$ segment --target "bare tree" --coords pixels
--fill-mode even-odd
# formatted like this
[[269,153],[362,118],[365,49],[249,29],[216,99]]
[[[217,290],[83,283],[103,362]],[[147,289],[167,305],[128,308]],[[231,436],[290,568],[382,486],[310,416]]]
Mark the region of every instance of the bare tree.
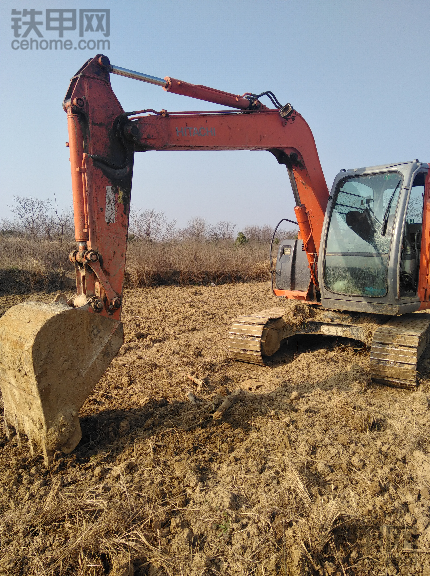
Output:
[[47,235],[49,239],[51,229],[50,218],[50,214],[52,211],[52,203],[48,200],[41,200],[37,198],[14,196],[14,205],[11,210],[17,220],[18,228],[21,232],[34,238],[46,236]]
[[[267,225],[260,226],[254,225],[252,226],[248,226],[243,229],[243,233],[249,241],[269,244],[271,240],[273,235],[274,229]],[[278,240],[285,239],[292,239],[297,238],[297,230],[288,230],[280,228],[276,232],[276,237]]]
[[130,215],[130,233],[140,239],[152,242],[157,241],[166,241],[175,236],[176,230],[176,221],[168,221],[164,213],[151,210],[132,211]]
[[203,218],[197,217],[188,221],[187,227],[180,231],[180,235],[184,240],[203,241],[208,238],[209,226]]
[[236,225],[228,221],[219,221],[218,223],[210,227],[208,233],[209,239],[213,241],[230,240],[234,239],[234,230],[236,227]]
[[51,240],[55,238],[63,239],[72,237],[74,228],[73,219],[73,214],[71,208],[64,210],[60,212],[54,208],[50,200],[42,200],[35,198],[29,197],[13,196],[14,203],[10,210],[14,215],[14,221],[3,220],[0,225],[3,232],[7,230],[16,234],[24,236],[29,236],[33,239],[44,238]]

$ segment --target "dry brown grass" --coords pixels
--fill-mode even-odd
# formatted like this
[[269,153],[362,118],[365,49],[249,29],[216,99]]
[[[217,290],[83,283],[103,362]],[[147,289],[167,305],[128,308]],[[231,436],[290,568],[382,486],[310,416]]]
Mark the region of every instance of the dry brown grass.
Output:
[[[233,223],[224,220],[213,225],[200,218],[191,219],[185,228],[177,228],[176,221],[169,221],[163,213],[152,210],[131,211],[130,217],[125,286],[130,288],[166,285],[202,285],[269,280],[269,248],[273,233],[272,226],[249,226],[237,234]],[[76,247],[73,238],[73,217],[70,209],[59,213],[51,201],[15,196],[11,210],[14,215],[14,220],[0,220],[0,238],[2,242],[2,250],[0,254],[0,294],[64,289],[73,286],[65,278],[73,279],[74,271],[68,260],[68,253]],[[277,239],[296,237],[296,230],[277,229]]]
[[242,246],[238,246],[227,240],[218,242],[198,241],[166,242],[154,243],[142,241],[130,242],[127,255],[126,283],[127,287],[143,287],[166,284],[175,284],[179,285],[239,282],[254,280],[265,280],[269,278],[268,252],[267,246],[260,243],[249,243]]
[[[232,240],[225,240],[212,242],[204,239],[200,240],[165,241],[157,242],[135,239],[128,244],[125,286],[130,288],[163,285],[218,284],[256,280],[265,280],[269,278],[268,245],[258,242],[250,242],[238,247]],[[2,250],[0,254],[0,294],[13,293],[17,294],[41,290],[45,291],[63,289],[72,284],[74,271],[68,260],[68,254],[76,246],[72,240],[48,240],[15,235],[2,235]]]
[[18,235],[10,235],[0,234],[2,249],[0,253],[0,294],[14,293],[19,294],[42,290],[55,290],[62,289],[67,272],[72,271],[72,266],[68,260],[68,254],[74,246],[74,242],[58,239],[54,240],[26,237]]

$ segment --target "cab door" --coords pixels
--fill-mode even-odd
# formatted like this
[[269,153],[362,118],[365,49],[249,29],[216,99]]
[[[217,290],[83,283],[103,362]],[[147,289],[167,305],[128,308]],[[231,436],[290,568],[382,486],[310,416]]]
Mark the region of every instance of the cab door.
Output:
[[416,296],[418,290],[421,253],[423,218],[423,204],[425,192],[425,183],[428,170],[421,170],[414,176],[408,200],[405,216],[401,250],[399,264],[399,277],[398,281],[399,291],[399,298]]

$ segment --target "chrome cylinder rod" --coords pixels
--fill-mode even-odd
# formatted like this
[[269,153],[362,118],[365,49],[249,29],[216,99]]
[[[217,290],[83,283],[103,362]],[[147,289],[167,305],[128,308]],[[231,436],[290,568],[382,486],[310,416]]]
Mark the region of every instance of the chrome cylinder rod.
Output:
[[115,74],[138,80],[149,83],[164,87],[168,86],[166,80],[130,70],[112,65],[110,71]]

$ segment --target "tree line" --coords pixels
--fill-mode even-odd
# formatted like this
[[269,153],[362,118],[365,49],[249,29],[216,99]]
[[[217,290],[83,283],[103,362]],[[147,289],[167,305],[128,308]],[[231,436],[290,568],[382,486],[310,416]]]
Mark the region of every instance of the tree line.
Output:
[[[142,241],[154,243],[176,241],[186,241],[209,242],[231,241],[238,245],[242,245],[249,242],[268,243],[272,240],[273,228],[268,225],[249,225],[238,231],[236,225],[229,221],[220,221],[215,224],[211,224],[199,217],[191,218],[185,227],[179,228],[175,220],[169,220],[163,212],[158,212],[152,209],[140,210],[132,209],[130,214],[129,241]],[[9,207],[14,217],[0,220],[0,234],[4,236],[16,236],[34,239],[53,240],[73,240],[74,234],[73,210],[69,208],[60,211],[51,200],[43,200],[31,197],[13,196],[13,204]],[[278,229],[277,238],[297,238],[297,230]]]

